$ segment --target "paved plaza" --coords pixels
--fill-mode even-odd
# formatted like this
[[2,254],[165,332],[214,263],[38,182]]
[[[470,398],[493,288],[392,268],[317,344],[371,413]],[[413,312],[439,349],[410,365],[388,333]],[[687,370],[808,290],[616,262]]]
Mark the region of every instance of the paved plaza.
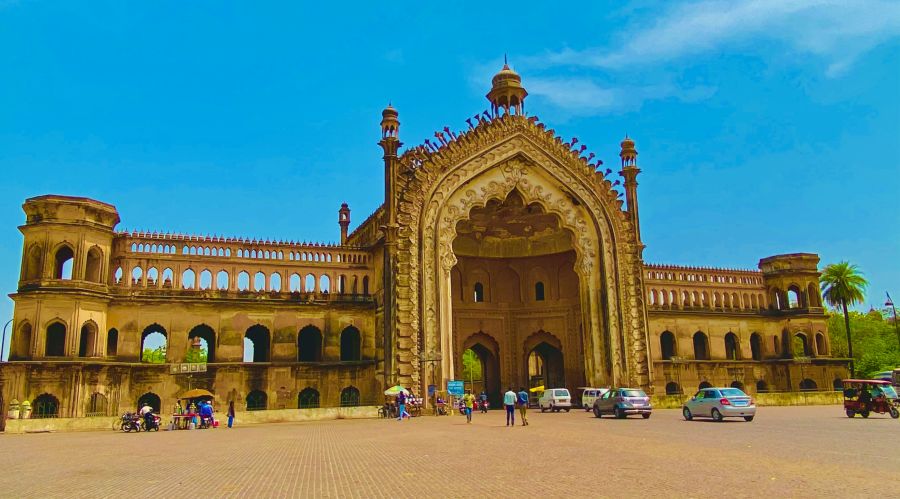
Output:
[[741,496],[852,496],[893,495],[898,488],[900,422],[876,414],[867,420],[846,418],[838,406],[762,408],[755,422],[685,422],[677,410],[659,410],[650,420],[597,418],[580,411],[555,414],[531,413],[529,427],[506,428],[502,411],[476,416],[471,426],[461,417],[424,417],[401,423],[391,420],[353,420],[249,426],[215,430],[125,434],[112,432],[0,435],[0,496],[11,497],[504,497]]

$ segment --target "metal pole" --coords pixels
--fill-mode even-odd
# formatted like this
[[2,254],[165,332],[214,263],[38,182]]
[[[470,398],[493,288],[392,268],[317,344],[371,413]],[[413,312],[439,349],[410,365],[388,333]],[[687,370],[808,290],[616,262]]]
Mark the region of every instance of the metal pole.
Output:
[[[2,335],[2,339],[0,339],[0,362],[3,362],[3,357],[6,340],[6,330],[13,320],[14,319],[10,319],[3,327]],[[896,311],[894,316],[896,317]],[[895,320],[896,323],[896,318]]]
[[897,312],[894,304],[888,292],[886,292],[887,299],[886,306],[890,306],[892,310],[893,314],[894,324],[898,340],[898,345],[900,345],[900,323],[898,323]]

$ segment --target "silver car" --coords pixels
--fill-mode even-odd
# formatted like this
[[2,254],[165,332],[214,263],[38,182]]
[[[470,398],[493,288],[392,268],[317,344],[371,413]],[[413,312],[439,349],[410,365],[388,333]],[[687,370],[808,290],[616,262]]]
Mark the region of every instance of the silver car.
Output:
[[644,391],[638,388],[612,388],[594,401],[593,406],[593,412],[596,418],[600,418],[604,414],[611,414],[620,419],[624,418],[628,415],[633,414],[639,414],[645,419],[649,418],[652,411],[652,407],[649,398]]
[[721,421],[727,417],[741,417],[748,422],[754,419],[756,407],[751,397],[738,388],[704,388],[697,392],[683,407],[683,413],[684,419],[689,421],[696,417],[709,417],[717,421]]

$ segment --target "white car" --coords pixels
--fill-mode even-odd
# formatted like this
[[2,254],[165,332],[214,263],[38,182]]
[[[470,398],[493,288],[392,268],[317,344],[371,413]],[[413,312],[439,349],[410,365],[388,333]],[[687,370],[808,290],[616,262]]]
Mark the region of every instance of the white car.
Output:
[[570,392],[565,388],[556,388],[545,390],[539,399],[538,404],[542,412],[549,411],[557,412],[560,410],[570,411],[572,406]]
[[609,388],[584,388],[581,402],[582,406],[586,412],[590,412],[592,409],[594,401],[609,391]]

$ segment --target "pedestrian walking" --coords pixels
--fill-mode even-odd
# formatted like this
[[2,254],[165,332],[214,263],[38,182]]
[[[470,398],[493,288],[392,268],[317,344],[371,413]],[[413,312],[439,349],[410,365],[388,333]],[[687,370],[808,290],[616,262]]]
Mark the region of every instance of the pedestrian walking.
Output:
[[517,403],[519,408],[520,416],[523,426],[527,426],[529,424],[527,418],[528,399],[529,397],[528,393],[524,387],[520,387],[520,389],[517,395]]
[[404,417],[410,418],[410,414],[407,412],[406,408],[407,396],[405,392],[401,390],[397,397],[398,409],[398,421],[402,421]]
[[234,420],[235,414],[234,401],[230,401],[229,406],[227,412],[227,426],[229,429],[232,428]]
[[510,386],[507,392],[505,392],[504,397],[504,403],[506,410],[507,427],[515,425],[515,406],[517,398],[516,394]]
[[463,397],[463,401],[465,409],[465,413],[467,420],[467,424],[472,423],[472,415],[475,398],[470,389],[467,389]]

